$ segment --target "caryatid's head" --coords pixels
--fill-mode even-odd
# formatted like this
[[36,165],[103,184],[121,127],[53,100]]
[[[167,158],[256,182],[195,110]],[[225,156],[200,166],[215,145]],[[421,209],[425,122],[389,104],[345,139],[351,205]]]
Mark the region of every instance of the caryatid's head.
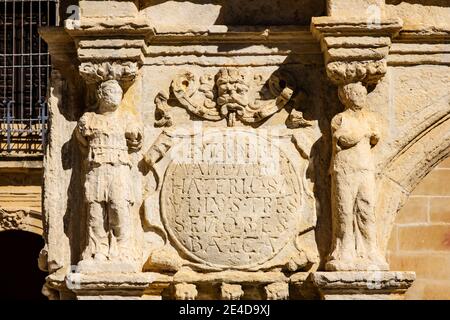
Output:
[[359,81],[358,83],[353,83],[343,86],[339,87],[338,93],[340,101],[345,105],[345,109],[357,110],[361,110],[367,106],[367,89]]
[[250,89],[248,73],[244,70],[236,68],[223,68],[218,73],[216,82],[218,89],[218,104],[221,108],[221,114],[226,115],[230,112],[235,112],[239,114],[243,114],[243,109],[250,104],[250,95],[249,93]]
[[101,83],[98,87],[97,93],[98,105],[98,109],[100,113],[113,112],[117,110],[122,100],[123,95],[123,91],[120,85],[117,80],[108,80]]

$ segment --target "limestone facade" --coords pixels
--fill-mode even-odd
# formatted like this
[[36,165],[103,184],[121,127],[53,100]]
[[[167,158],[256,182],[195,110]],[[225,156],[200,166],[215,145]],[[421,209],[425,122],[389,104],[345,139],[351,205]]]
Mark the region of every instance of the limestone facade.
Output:
[[15,157],[4,157],[0,162],[0,231],[17,230],[31,232],[38,235],[43,235],[42,216],[42,178],[43,174],[42,157],[37,156],[32,158],[17,156]]
[[450,277],[449,273],[450,267],[449,251],[450,247],[450,222],[449,218],[450,200],[450,187],[447,182],[450,174],[450,161],[448,157],[429,173],[415,189],[404,206],[397,215],[388,247],[388,260],[391,267],[396,270],[415,270],[417,278],[412,287],[406,292],[406,299],[450,299]]
[[44,165],[44,236],[47,243],[41,254],[41,266],[50,273],[44,291],[50,299],[91,299],[104,298],[151,299],[401,299],[415,280],[414,270],[396,270],[388,267],[387,246],[397,213],[421,179],[450,154],[450,93],[449,4],[445,1],[352,0],[221,1],[98,1],[80,0],[80,17],[66,20],[63,28],[41,28],[41,35],[49,45],[53,66],[49,100],[50,130]]

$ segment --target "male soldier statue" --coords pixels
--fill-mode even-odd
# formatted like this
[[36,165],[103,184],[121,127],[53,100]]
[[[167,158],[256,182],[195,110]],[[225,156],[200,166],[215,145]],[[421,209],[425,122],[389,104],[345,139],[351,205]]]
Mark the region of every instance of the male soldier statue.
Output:
[[134,219],[131,210],[134,201],[131,186],[132,182],[130,153],[138,151],[141,147],[142,131],[140,123],[124,112],[122,113],[118,110],[123,94],[122,88],[116,80],[108,80],[100,84],[97,91],[98,105],[96,112],[86,112],[80,119],[75,131],[79,143],[86,156],[84,165],[85,175],[85,196],[87,204],[87,245],[82,257],[79,267],[110,261],[125,263],[131,259],[133,250]]

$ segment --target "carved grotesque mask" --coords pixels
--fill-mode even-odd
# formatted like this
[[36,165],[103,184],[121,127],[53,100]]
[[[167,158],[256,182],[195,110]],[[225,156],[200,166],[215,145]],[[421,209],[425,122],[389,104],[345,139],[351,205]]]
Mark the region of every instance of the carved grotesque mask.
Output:
[[107,112],[111,112],[117,110],[122,100],[123,91],[119,83],[115,80],[109,80],[100,84],[97,93],[99,109],[100,113]]
[[220,70],[217,76],[218,100],[217,99],[218,104],[221,108],[221,114],[226,115],[230,112],[235,112],[239,114],[242,114],[244,108],[250,104],[251,100],[250,88],[248,79],[248,75],[245,71],[238,69],[233,69],[225,68]]

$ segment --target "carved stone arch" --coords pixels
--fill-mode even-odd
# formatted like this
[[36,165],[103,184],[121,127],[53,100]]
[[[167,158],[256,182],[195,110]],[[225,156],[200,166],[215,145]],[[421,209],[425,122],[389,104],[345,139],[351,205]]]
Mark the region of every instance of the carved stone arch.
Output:
[[450,114],[433,124],[398,152],[397,156],[388,164],[381,174],[380,187],[377,209],[377,215],[378,221],[385,221],[379,224],[378,233],[381,242],[379,244],[383,252],[386,252],[390,234],[397,214],[405,203],[411,193],[424,177],[429,173],[442,161],[450,156]]
[[0,208],[0,232],[3,231],[12,230],[25,231],[33,233],[42,236],[43,234],[42,213],[33,209],[25,208]]

